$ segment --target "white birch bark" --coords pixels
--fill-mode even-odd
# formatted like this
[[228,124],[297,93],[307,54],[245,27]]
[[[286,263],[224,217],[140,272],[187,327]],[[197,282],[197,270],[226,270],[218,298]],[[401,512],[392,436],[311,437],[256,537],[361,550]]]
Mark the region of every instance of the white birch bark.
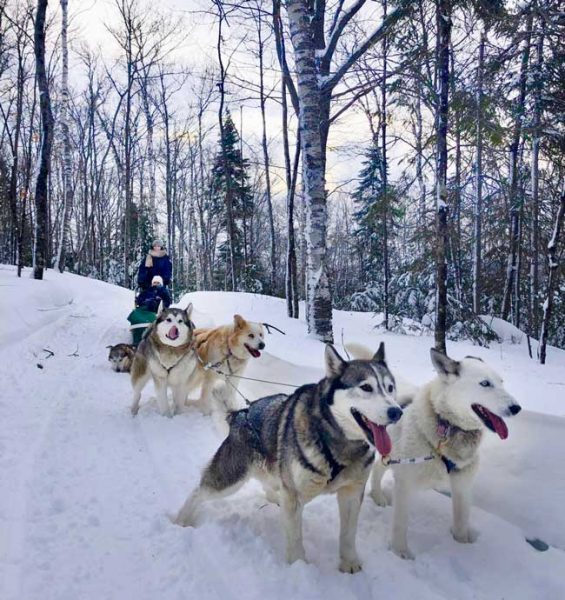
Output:
[[297,88],[299,103],[299,127],[301,139],[304,190],[307,215],[306,231],[307,249],[307,272],[306,277],[307,299],[306,316],[309,334],[325,342],[333,342],[331,300],[326,263],[326,231],[327,217],[324,155],[322,143],[320,107],[322,103],[322,94],[319,86],[314,41],[311,35],[310,16],[306,2],[299,0],[290,0],[286,3],[297,74]]
[[63,206],[56,261],[56,267],[60,272],[64,272],[69,232],[69,227],[73,198],[73,194],[71,144],[69,126],[69,93],[68,70],[68,0],[60,0],[62,15],[61,41],[62,49],[62,69],[60,118],[63,147]]

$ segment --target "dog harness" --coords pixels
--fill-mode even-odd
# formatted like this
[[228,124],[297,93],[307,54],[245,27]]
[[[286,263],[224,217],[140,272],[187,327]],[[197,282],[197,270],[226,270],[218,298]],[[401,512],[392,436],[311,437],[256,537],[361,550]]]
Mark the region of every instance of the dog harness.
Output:
[[444,464],[448,473],[459,471],[457,464],[444,455],[441,451],[442,447],[450,437],[461,431],[466,431],[438,416],[436,431],[439,438],[439,442],[434,448],[432,453],[428,455],[418,457],[408,458],[392,459],[387,456],[381,457],[381,462],[386,466],[401,464],[419,464],[439,458]]
[[191,351],[193,347],[189,347],[189,348],[185,353],[181,355],[177,361],[170,367],[166,367],[161,361],[159,356],[157,354],[157,359],[160,365],[167,373],[167,375],[169,375],[172,369],[176,367]]

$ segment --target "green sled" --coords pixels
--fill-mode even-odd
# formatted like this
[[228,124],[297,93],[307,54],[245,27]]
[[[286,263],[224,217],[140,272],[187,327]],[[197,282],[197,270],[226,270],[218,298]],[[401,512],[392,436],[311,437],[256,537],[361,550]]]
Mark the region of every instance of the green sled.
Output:
[[145,331],[150,324],[156,320],[157,314],[151,311],[145,310],[139,307],[137,307],[129,314],[127,318],[130,323],[130,328],[133,338],[133,343],[136,347],[141,340]]

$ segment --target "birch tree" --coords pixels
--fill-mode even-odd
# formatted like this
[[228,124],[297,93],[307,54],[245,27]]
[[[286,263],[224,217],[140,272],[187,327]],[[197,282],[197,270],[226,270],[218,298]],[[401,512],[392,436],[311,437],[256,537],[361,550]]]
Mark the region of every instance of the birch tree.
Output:
[[60,272],[64,272],[67,247],[69,235],[69,223],[73,199],[72,160],[72,155],[69,124],[69,89],[68,40],[68,0],[60,0],[62,15],[61,40],[62,60],[61,100],[60,113],[60,120],[63,148],[63,206],[56,261],[56,266]]
[[[288,0],[286,8],[296,75],[296,86],[291,80],[288,64],[282,64],[283,75],[287,80],[295,109],[299,115],[299,128],[301,144],[303,183],[307,213],[306,231],[307,249],[306,300],[306,317],[309,333],[318,339],[328,342],[333,341],[331,296],[326,260],[327,213],[325,179],[327,143],[330,125],[354,103],[358,97],[347,101],[335,114],[331,115],[332,99],[335,88],[363,55],[384,37],[393,25],[407,13],[409,3],[403,3],[393,11],[347,56],[335,65],[336,51],[343,33],[352,20],[366,4],[366,0],[358,0],[345,9],[343,1],[334,6],[333,15],[329,16],[325,2],[312,3],[306,0]],[[331,23],[326,30],[326,20]],[[274,7],[273,13],[277,13],[279,9]]]

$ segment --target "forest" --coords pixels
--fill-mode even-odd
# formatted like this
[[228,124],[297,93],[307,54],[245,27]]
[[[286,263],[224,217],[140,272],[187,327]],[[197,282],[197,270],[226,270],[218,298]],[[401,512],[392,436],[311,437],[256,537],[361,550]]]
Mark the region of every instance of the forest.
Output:
[[[82,3],[65,0],[0,0],[0,263],[32,268],[40,280],[45,269],[59,269],[134,288],[136,269],[155,237],[162,237],[173,263],[173,297],[192,290],[220,290],[259,293],[286,298],[289,317],[298,317],[303,305],[309,333],[326,342],[341,334],[332,328],[332,308],[383,313],[380,327],[399,332],[434,333],[436,348],[445,351],[446,339],[470,339],[485,346],[497,336],[480,315],[499,316],[527,333],[531,358],[545,362],[546,344],[565,348],[565,284],[562,265],[565,204],[565,79],[563,33],[565,14],[559,0],[287,0],[226,2],[219,0],[152,3],[144,0],[112,0],[97,26],[81,17]],[[199,52],[187,43],[197,39]]]

